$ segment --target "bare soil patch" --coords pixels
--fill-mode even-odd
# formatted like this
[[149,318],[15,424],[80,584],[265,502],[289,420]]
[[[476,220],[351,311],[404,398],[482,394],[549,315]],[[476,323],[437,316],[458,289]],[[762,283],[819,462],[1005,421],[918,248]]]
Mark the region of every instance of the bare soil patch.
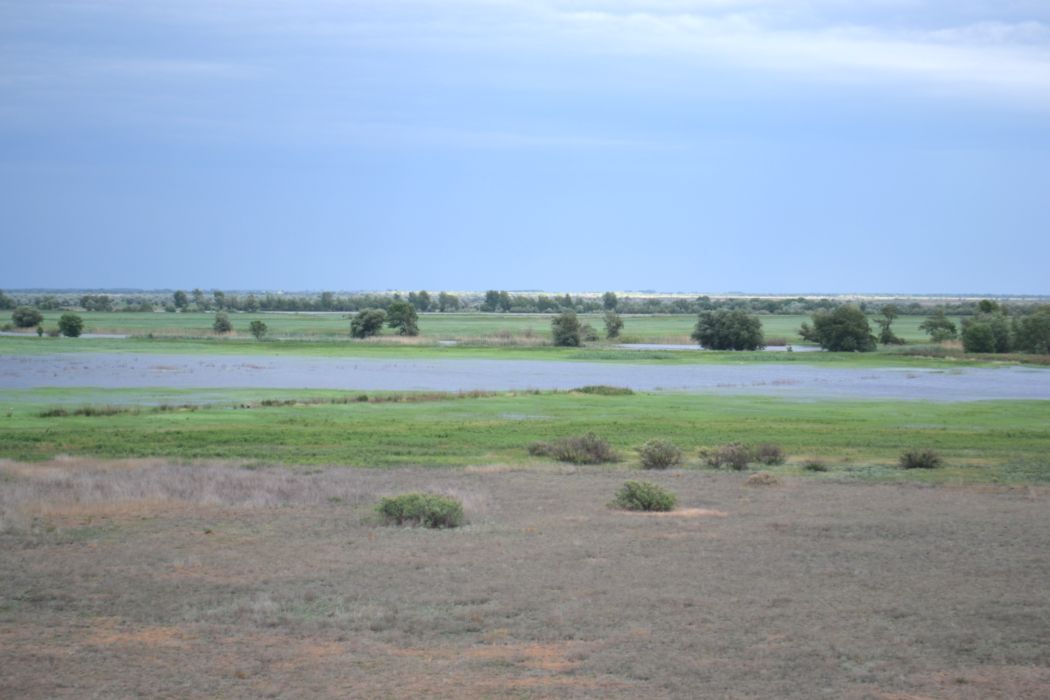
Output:
[[[9,525],[0,543],[0,697],[38,698],[383,697],[494,698],[841,698],[904,699],[1046,698],[1050,690],[1050,493],[1045,490],[866,485],[787,479],[781,488],[748,489],[741,474],[683,471],[645,475],[678,493],[681,511],[667,516],[629,515],[605,506],[625,475],[596,468],[558,471],[248,470],[226,465],[119,464],[67,460],[61,465],[0,465],[0,511]],[[465,501],[470,524],[450,532],[379,526],[368,516],[376,498],[412,489],[454,494]]]

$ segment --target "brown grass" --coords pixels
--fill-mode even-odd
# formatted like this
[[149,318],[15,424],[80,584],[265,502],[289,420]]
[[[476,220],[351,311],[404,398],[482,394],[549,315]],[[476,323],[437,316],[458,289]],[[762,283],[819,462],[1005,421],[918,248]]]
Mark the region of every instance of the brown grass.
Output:
[[[3,512],[26,511],[27,522],[0,535],[0,697],[315,698],[433,697],[438,698],[935,698],[939,700],[1046,698],[1050,689],[1050,589],[1050,494],[1047,490],[865,485],[789,479],[777,489],[745,489],[739,474],[691,470],[655,478],[678,493],[682,509],[669,516],[627,514],[604,506],[624,471],[579,467],[564,471],[250,470],[223,464],[173,465],[155,461],[95,462],[67,459],[41,465],[0,464]],[[423,489],[463,499],[471,524],[452,531],[376,527],[369,515],[379,495]]]

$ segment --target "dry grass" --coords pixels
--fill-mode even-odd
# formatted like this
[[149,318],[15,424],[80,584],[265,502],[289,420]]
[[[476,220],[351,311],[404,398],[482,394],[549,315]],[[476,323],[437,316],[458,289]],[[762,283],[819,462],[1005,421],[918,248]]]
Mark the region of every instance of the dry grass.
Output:
[[[0,464],[4,512],[28,511],[30,523],[0,536],[0,697],[37,698],[385,697],[488,698],[936,698],[940,700],[1044,699],[1050,690],[1050,589],[1050,494],[1044,489],[937,488],[788,479],[776,489],[746,489],[739,474],[681,471],[645,475],[678,493],[682,509],[669,516],[629,513],[604,506],[625,472],[591,467],[562,471],[323,470],[314,473],[242,469],[234,465],[60,460],[42,465]],[[445,531],[377,527],[368,516],[378,496],[410,490],[434,491],[463,499],[471,524]]]

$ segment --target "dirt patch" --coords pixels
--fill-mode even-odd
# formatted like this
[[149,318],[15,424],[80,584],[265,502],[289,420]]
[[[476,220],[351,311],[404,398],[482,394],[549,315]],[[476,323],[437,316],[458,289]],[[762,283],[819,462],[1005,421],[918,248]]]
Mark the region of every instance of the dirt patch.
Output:
[[699,518],[712,517],[721,518],[726,517],[730,514],[724,511],[702,508],[680,508],[670,511],[659,512],[627,511],[625,510],[621,512],[633,515],[638,515],[653,518]]

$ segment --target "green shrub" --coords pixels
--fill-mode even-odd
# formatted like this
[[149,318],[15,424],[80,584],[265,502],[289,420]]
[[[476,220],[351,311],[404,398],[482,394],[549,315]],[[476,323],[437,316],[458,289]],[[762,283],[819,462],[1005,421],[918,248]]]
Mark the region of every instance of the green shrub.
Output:
[[61,316],[58,322],[58,327],[62,335],[69,337],[79,337],[83,331],[84,323],[81,317],[75,314],[67,313]]
[[628,481],[617,491],[614,501],[609,505],[627,510],[646,511],[669,511],[674,509],[677,500],[675,494],[656,485],[648,482]]
[[779,445],[769,443],[765,443],[757,446],[753,451],[753,460],[769,466],[782,464],[786,461],[786,456],[783,450]]
[[605,385],[588,385],[571,390],[580,393],[608,396],[633,395],[634,391],[630,388]]
[[940,467],[943,463],[941,456],[935,451],[931,449],[910,449],[901,454],[899,461],[900,467],[904,469],[931,469]]
[[752,451],[750,447],[741,443],[733,442],[711,450],[701,450],[700,455],[708,466],[718,468],[725,466],[738,471],[746,469],[748,465],[752,460]]
[[802,468],[807,471],[816,472],[825,472],[829,470],[826,463],[818,459],[810,459],[803,462]]
[[668,441],[656,439],[647,441],[638,451],[643,469],[663,469],[681,464],[682,458],[682,451],[675,445]]
[[460,526],[463,522],[464,516],[462,504],[455,499],[434,494],[420,493],[412,493],[391,497],[383,498],[376,507],[377,512],[386,524],[402,525],[407,524],[435,528],[452,528]]
[[592,433],[588,433],[584,435],[559,439],[551,443],[541,442],[531,443],[528,447],[529,455],[550,457],[558,461],[580,464],[595,464],[618,461],[619,457],[608,442]]
[[249,325],[249,329],[252,335],[258,340],[262,340],[268,332],[268,327],[266,323],[260,320],[252,320]]
[[566,310],[551,320],[553,345],[560,346],[568,346],[575,347],[580,345],[581,341],[581,325],[574,311]]
[[216,313],[213,323],[213,331],[218,334],[228,333],[232,331],[233,327],[228,314],[225,312],[221,311]]
[[43,315],[35,309],[28,307],[18,307],[12,314],[12,320],[17,327],[24,328],[30,328],[38,325],[43,322]]

